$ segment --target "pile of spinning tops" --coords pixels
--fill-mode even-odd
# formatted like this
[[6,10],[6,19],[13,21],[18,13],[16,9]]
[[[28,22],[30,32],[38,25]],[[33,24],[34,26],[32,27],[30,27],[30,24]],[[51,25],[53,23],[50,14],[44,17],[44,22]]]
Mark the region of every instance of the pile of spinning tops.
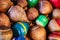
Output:
[[0,40],[60,40],[60,0],[0,0]]

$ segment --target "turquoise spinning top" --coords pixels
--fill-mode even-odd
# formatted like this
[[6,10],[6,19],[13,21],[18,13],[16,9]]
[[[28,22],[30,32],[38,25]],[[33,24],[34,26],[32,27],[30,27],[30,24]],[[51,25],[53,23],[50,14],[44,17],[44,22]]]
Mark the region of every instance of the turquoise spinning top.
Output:
[[15,36],[25,36],[27,33],[29,28],[29,24],[26,22],[18,22],[14,24],[12,28],[14,35]]

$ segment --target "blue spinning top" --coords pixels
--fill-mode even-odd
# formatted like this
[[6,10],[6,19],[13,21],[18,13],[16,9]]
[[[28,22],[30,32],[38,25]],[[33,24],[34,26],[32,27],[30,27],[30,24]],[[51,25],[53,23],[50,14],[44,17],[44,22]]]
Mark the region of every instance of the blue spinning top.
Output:
[[27,40],[22,36],[18,37],[15,37],[15,40]]
[[29,23],[25,22],[17,22],[17,23],[13,25],[12,29],[14,34],[14,36],[25,36],[27,34],[29,27]]

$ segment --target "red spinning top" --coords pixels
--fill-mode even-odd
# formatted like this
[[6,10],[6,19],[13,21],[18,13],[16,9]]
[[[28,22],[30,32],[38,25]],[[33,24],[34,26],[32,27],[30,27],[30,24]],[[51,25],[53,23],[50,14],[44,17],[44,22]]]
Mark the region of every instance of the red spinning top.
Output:
[[50,0],[51,3],[54,7],[59,8],[60,8],[60,0]]
[[52,36],[53,38],[53,36],[60,37],[60,32],[54,32],[48,36]]
[[60,19],[55,19],[55,20],[59,26],[60,28]]

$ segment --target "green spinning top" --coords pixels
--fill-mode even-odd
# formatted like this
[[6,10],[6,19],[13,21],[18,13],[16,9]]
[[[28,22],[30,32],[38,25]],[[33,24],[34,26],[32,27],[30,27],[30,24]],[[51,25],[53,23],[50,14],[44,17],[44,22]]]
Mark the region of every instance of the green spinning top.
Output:
[[37,5],[39,1],[40,0],[27,0],[28,4],[29,7],[33,7]]
[[48,18],[44,15],[40,15],[36,20],[36,24],[44,27],[46,26],[48,22]]

